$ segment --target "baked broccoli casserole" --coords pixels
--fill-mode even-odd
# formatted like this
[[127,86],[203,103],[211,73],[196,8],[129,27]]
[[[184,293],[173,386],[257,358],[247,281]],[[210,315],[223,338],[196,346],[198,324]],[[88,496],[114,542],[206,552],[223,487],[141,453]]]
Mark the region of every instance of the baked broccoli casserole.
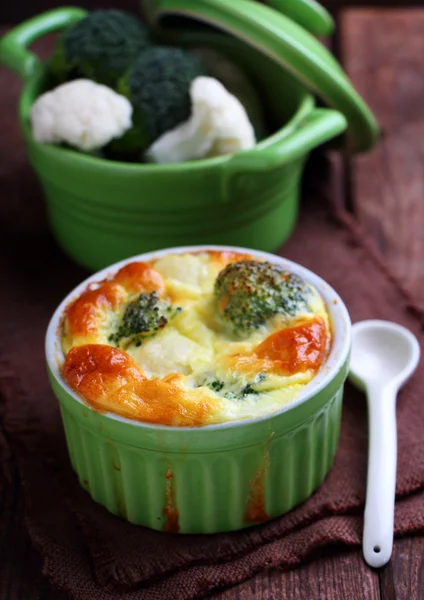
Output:
[[93,409],[113,413],[142,422],[174,426],[199,426],[262,416],[275,412],[294,400],[321,367],[329,351],[331,334],[326,306],[316,289],[299,277],[276,264],[257,259],[249,255],[225,251],[169,254],[148,262],[131,262],[111,277],[90,286],[66,308],[63,320],[62,346],[65,357],[62,372],[63,379]]

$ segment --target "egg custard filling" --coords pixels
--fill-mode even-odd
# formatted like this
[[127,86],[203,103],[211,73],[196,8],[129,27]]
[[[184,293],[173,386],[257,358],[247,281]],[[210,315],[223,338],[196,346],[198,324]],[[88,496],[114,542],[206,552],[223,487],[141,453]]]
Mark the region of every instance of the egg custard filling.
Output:
[[114,413],[141,422],[171,426],[198,426],[264,416],[277,411],[294,400],[315,375],[325,361],[330,348],[331,332],[325,303],[315,288],[301,278],[278,265],[234,252],[203,251],[196,253],[169,254],[148,262],[132,262],[120,269],[114,276],[89,286],[66,310],[63,319],[62,347],[65,358],[62,370],[63,379],[94,410]]

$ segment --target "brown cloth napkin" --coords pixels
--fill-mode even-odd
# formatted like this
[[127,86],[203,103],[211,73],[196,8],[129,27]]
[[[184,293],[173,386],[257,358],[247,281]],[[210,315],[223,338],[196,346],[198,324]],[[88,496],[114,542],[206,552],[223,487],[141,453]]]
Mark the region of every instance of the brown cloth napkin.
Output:
[[[130,525],[95,504],[79,486],[68,460],[58,406],[47,381],[43,345],[45,329],[55,307],[65,294],[87,274],[63,255],[48,232],[39,190],[29,169],[20,167],[10,177],[25,199],[25,210],[14,198],[12,182],[0,212],[2,228],[0,260],[0,314],[1,334],[0,389],[2,397],[0,417],[8,445],[3,440],[3,456],[9,450],[19,467],[26,501],[27,526],[31,538],[42,556],[44,573],[58,586],[78,600],[97,599],[190,599],[244,580],[269,567],[292,568],[312,555],[314,551],[330,545],[351,546],[360,545],[367,459],[367,423],[364,397],[348,385],[345,394],[340,442],[334,467],[322,486],[310,499],[287,515],[260,526],[236,533],[205,536],[169,535]],[[389,319],[407,326],[423,341],[424,310],[415,305],[374,252],[350,217],[310,191],[296,232],[281,253],[313,270],[328,281],[343,297],[354,321],[369,318]],[[424,403],[421,396],[424,385],[424,372],[420,367],[414,378],[403,391],[398,403],[399,449],[395,535],[404,535],[424,531]]]

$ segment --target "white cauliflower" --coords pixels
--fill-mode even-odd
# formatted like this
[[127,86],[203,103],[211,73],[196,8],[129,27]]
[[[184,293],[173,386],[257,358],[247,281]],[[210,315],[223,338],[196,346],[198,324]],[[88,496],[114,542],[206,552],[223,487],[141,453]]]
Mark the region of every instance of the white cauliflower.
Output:
[[101,148],[115,138],[121,137],[132,125],[132,106],[128,99],[109,88],[87,79],[75,79],[41,95],[32,106],[30,115],[33,134],[36,141],[41,142],[66,143],[81,150],[89,151]]
[[207,69],[208,75],[219,80],[229,92],[238,98],[244,107],[257,135],[266,136],[265,117],[260,95],[257,88],[243,69],[224,54],[212,48],[206,47],[198,47],[191,51],[202,63]]
[[158,163],[170,163],[183,162],[208,157],[218,156],[252,148],[256,142],[253,127],[241,102],[233,95],[215,78],[201,76],[193,80],[190,90],[192,105],[192,113],[190,119],[159,137],[147,151],[147,158]]

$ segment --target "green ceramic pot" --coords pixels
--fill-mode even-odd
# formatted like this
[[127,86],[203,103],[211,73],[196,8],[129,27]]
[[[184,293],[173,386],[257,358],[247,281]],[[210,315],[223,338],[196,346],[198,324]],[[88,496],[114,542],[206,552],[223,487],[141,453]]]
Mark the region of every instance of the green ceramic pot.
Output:
[[[332,466],[339,436],[343,386],[347,373],[351,339],[351,324],[345,305],[333,289],[316,275],[294,263],[270,254],[237,247],[196,246],[188,248],[176,248],[143,255],[121,262],[92,276],[71,292],[58,307],[49,325],[46,338],[46,355],[51,385],[59,401],[72,465],[82,485],[96,502],[131,522],[157,530],[186,533],[210,533],[237,530],[283,514],[307,498],[321,483]],[[60,370],[64,359],[60,342],[60,323],[65,307],[85,289],[88,283],[101,280],[132,260],[149,260],[169,253],[206,249],[244,251],[279,264],[311,282],[320,292],[327,304],[333,329],[333,342],[330,354],[324,366],[293,403],[274,414],[261,418],[195,428],[154,426],[132,421],[110,413],[101,414],[92,410],[62,380]]]
[[[336,92],[351,93],[358,111],[364,110],[366,133],[361,138],[362,150],[375,142],[374,123],[334,60],[321,45],[299,26],[267,7],[258,5],[265,23],[275,14],[282,19],[281,49],[290,51],[282,63],[255,43],[250,44],[232,35],[215,33],[180,35],[180,42],[189,45],[209,45],[224,51],[244,65],[261,87],[276,126],[275,133],[262,141],[252,150],[229,156],[175,165],[155,165],[122,163],[91,157],[78,152],[35,142],[32,136],[29,121],[30,106],[42,89],[45,79],[45,68],[26,47],[36,39],[50,32],[62,29],[84,16],[85,10],[74,8],[59,8],[29,20],[8,33],[0,42],[0,61],[23,76],[24,84],[19,103],[19,117],[30,161],[44,190],[51,227],[58,242],[69,256],[93,271],[113,262],[138,253],[175,245],[205,243],[244,245],[267,251],[275,251],[291,234],[296,220],[302,171],[309,151],[346,130],[346,117],[339,110],[317,107],[313,96],[304,84],[309,84],[310,74],[301,75],[304,60],[322,60],[319,74],[328,78],[327,70],[334,75]],[[304,35],[311,45],[300,52],[294,46],[299,34],[301,43]],[[275,49],[279,47],[275,37],[262,35],[264,43],[269,39]],[[365,125],[356,119],[352,131],[360,131]],[[233,11],[234,7],[221,2],[222,8]],[[236,5],[246,12],[244,0]]]

